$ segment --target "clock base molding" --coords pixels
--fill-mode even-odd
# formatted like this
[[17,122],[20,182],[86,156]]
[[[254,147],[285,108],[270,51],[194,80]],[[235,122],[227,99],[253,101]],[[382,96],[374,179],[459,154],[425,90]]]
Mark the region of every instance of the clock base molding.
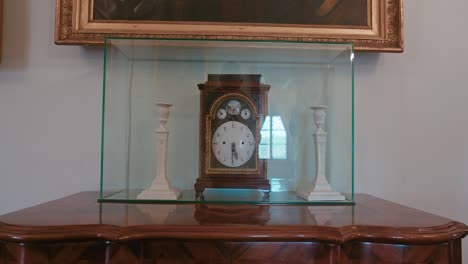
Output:
[[346,200],[345,196],[338,192],[332,191],[299,191],[298,190],[297,195],[301,197],[308,201],[342,201]]

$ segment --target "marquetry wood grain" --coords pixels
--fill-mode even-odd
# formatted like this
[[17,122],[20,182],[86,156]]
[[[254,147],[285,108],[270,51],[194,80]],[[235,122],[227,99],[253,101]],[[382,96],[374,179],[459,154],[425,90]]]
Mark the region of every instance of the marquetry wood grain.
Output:
[[124,264],[135,263],[179,263],[188,264],[192,263],[215,264],[226,263],[247,264],[263,263],[276,264],[295,263],[293,264],[326,263],[460,263],[460,258],[454,258],[450,243],[434,245],[405,245],[366,243],[353,243],[345,245],[338,245],[315,242],[239,242],[209,241],[157,241],[141,240],[143,241],[111,242],[39,243],[25,244],[16,243],[0,244],[0,263],[120,263]]

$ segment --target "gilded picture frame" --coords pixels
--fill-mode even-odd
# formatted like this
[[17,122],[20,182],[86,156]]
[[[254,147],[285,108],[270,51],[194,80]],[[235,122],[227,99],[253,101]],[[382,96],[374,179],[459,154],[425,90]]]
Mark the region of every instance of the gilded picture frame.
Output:
[[102,44],[105,36],[123,37],[154,38],[256,40],[314,42],[353,42],[357,51],[403,52],[403,23],[402,0],[312,0],[289,1],[267,0],[211,0],[207,1],[183,0],[56,0],[56,16],[55,43],[81,45]]

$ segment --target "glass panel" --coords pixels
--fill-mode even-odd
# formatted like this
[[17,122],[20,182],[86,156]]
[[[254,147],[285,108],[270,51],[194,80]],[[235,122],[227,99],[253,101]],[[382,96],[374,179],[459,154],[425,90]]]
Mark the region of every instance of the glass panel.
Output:
[[266,144],[271,144],[270,131],[268,130],[262,130],[261,132],[260,130],[261,136],[261,143],[259,143],[263,145]]
[[287,143],[287,136],[286,131],[279,131],[273,130],[275,131],[272,131],[273,138],[272,139],[272,145],[286,145]]
[[287,146],[285,145],[272,145],[272,158],[277,159],[286,159],[287,157]]
[[270,159],[270,145],[259,145],[259,158],[262,159]]
[[[186,202],[219,203],[353,203],[353,51],[352,44],[235,41],[133,39],[111,39],[106,39],[104,68],[103,133],[101,171],[101,201],[182,203]],[[326,179],[333,190],[342,194],[345,200],[320,201],[310,197],[300,189],[313,189],[318,166],[326,167]],[[148,190],[159,175],[164,175],[171,188],[180,191],[178,198],[141,198],[141,194]],[[314,137],[317,116],[323,116],[327,133],[326,156],[321,164],[316,164]],[[318,105],[325,112],[314,115]]]
[[272,129],[275,130],[285,130],[283,123],[280,116],[273,116],[272,118],[273,124]]
[[262,127],[262,130],[269,130],[271,129],[270,125],[271,127],[271,118],[270,116],[266,116]]

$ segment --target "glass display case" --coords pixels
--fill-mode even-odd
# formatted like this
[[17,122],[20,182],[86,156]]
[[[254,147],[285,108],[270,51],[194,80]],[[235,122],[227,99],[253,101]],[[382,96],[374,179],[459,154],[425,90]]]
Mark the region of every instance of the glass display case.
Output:
[[101,202],[160,203],[233,203],[264,204],[354,204],[353,171],[353,44],[193,40],[147,39],[124,39],[108,38],[105,43],[102,127]]

